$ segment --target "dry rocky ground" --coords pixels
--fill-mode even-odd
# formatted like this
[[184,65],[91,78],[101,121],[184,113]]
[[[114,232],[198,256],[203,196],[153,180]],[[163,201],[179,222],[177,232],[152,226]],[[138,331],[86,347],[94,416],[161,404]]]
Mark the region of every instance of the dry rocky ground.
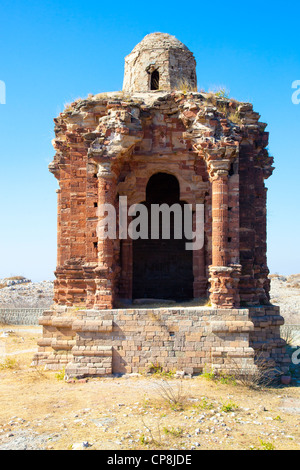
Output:
[[209,375],[180,379],[159,374],[149,376],[137,375],[80,381],[66,382],[63,378],[63,371],[53,372],[30,366],[37,339],[41,334],[41,327],[0,325],[0,450],[48,449],[59,450],[77,449],[96,450],[139,450],[154,449],[159,450],[180,449],[191,450],[222,449],[261,450],[300,449],[300,403],[299,386],[280,386],[254,390],[239,384],[226,377],[221,380],[214,379]]
[[[46,449],[127,450],[153,449],[158,450],[180,449],[191,450],[221,449],[262,450],[300,449],[300,401],[299,386],[280,386],[261,389],[251,389],[228,378],[217,380],[210,375],[179,379],[171,375],[133,375],[100,379],[96,378],[83,381],[65,382],[63,371],[54,372],[30,366],[41,328],[36,326],[0,325],[0,450]],[[272,278],[271,302],[280,305],[288,323],[299,324],[299,275],[289,279],[277,275]],[[31,299],[31,306],[37,307],[32,298],[37,287],[29,284],[29,291],[17,291],[27,283],[23,283],[0,289],[0,302],[3,307],[3,300],[13,302],[23,293],[25,298]],[[43,292],[50,299],[52,287],[48,282]]]

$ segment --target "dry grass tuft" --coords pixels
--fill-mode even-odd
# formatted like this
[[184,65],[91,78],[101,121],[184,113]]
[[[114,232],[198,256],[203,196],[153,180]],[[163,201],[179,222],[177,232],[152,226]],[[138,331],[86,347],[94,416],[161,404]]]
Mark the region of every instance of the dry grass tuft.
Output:
[[169,408],[174,411],[178,411],[183,410],[188,398],[188,395],[183,385],[183,380],[179,379],[171,383],[163,379],[163,380],[155,382],[155,388],[158,395]]
[[18,361],[14,358],[9,357],[5,357],[0,363],[0,370],[14,369],[19,369],[19,365]]

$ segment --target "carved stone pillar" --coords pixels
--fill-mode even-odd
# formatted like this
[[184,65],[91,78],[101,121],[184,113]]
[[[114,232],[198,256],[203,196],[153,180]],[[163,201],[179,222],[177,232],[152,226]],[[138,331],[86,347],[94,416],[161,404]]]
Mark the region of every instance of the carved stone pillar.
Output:
[[[111,171],[111,167],[110,163],[100,163],[98,167],[98,226],[97,230],[98,238],[98,265],[95,270],[96,276],[95,282],[96,286],[94,307],[100,309],[109,309],[113,308],[115,296],[115,284],[116,270],[114,264],[114,249],[115,239],[110,235],[104,238],[104,231],[107,220],[107,211],[104,211],[104,204],[109,204],[113,210],[115,209],[116,187],[116,175]],[[111,222],[115,224],[115,219],[112,218]]]
[[228,254],[227,255],[228,235],[228,168],[228,161],[217,162],[216,168],[211,177],[212,189],[212,266],[227,266]]
[[228,239],[229,222],[228,209],[228,174],[232,160],[221,158],[219,159],[208,160],[208,164],[210,179],[212,186],[212,264],[209,268],[210,298],[212,306],[218,308],[238,308],[240,303],[239,299],[238,286],[241,269],[240,265],[229,264]]

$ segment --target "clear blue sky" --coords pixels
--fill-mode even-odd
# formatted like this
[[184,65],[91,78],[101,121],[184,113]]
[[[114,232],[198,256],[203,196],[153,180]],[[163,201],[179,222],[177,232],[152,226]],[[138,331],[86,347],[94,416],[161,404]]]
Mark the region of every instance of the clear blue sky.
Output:
[[197,60],[198,87],[207,90],[219,86],[225,86],[233,97],[242,101],[251,101],[270,131],[269,151],[275,158],[276,171],[268,181],[268,263],[271,271],[286,274],[300,272],[300,251],[299,247],[300,161],[299,148],[300,106],[292,103],[292,82],[300,79],[299,12],[295,2],[276,3],[269,1],[236,2],[166,1],[161,3],[136,1],[122,2],[23,0],[1,0],[0,9],[0,79],[6,83],[6,105],[0,105],[0,154],[1,158],[0,187],[1,220],[0,243],[0,278],[19,273],[34,280],[53,279],[56,262],[56,196],[57,182],[47,168],[55,153],[50,142],[53,137],[53,120],[63,109],[64,104],[79,96],[85,97],[90,93],[121,90],[122,86],[124,58],[146,34],[159,31],[174,35],[192,50]]

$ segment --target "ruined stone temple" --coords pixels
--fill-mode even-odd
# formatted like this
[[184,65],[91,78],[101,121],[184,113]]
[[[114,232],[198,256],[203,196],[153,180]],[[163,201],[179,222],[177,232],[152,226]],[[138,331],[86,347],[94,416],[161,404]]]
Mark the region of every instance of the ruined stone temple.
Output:
[[[268,270],[266,256],[266,193],[265,181],[273,172],[273,158],[267,153],[268,135],[265,124],[250,103],[242,103],[218,93],[197,92],[196,63],[192,51],[170,34],[154,33],[146,36],[125,59],[123,91],[97,94],[72,102],[55,120],[54,159],[49,168],[58,181],[58,247],[54,305],[39,318],[44,331],[34,362],[56,370],[64,367],[68,376],[99,376],[148,371],[154,363],[166,370],[179,370],[191,374],[200,373],[204,370],[228,371],[237,365],[245,371],[255,370],[258,355],[284,372],[288,368],[284,342],[280,337],[280,325],[284,324],[278,308],[270,304]],[[164,204],[190,208],[194,226],[201,232],[203,242],[198,249],[186,249],[185,236],[164,238],[161,233],[156,237],[133,237],[123,232],[114,238],[98,236],[107,220],[103,208],[105,203],[115,208],[117,221],[121,216],[119,200],[125,197],[129,208],[137,204],[147,207]],[[204,223],[198,228],[195,215],[199,206],[204,207]],[[126,215],[128,227],[136,218],[128,211]]]

